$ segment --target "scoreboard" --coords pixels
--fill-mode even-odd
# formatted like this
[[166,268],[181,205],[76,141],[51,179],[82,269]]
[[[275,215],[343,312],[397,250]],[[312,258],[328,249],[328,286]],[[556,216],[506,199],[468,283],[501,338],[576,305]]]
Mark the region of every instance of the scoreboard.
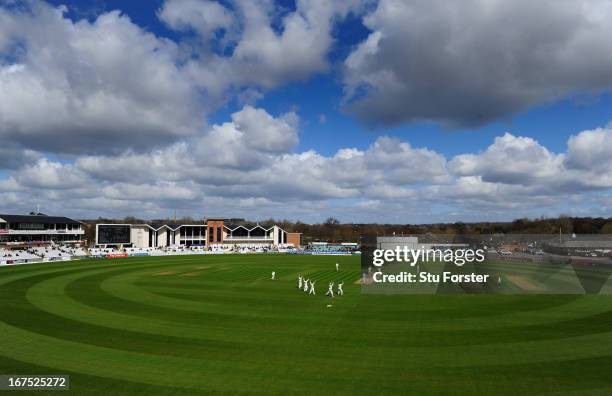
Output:
[[97,239],[96,237],[97,244],[103,245],[108,244],[112,245],[127,244],[131,243],[131,225],[111,225],[101,224],[97,226]]

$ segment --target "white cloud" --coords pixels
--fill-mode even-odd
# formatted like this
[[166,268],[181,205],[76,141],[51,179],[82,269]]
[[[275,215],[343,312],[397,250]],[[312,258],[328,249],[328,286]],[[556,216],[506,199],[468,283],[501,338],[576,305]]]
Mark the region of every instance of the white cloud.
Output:
[[595,188],[604,189],[612,187],[612,129],[609,127],[583,131],[574,136],[571,136],[568,142],[568,152],[564,162],[564,165],[573,176],[576,184],[584,188]]
[[[334,42],[332,33],[335,23],[349,13],[361,10],[361,1],[354,0],[337,4],[325,1],[298,1],[295,9],[281,14],[280,7],[269,1],[236,1],[229,9],[214,0],[167,0],[158,12],[158,17],[172,29],[197,31],[197,39],[177,41],[155,35],[135,24],[127,16],[116,11],[101,14],[94,19],[73,21],[66,16],[67,7],[53,7],[42,1],[30,0],[18,7],[0,6],[0,119],[0,138],[29,149],[64,154],[113,154],[129,150],[142,152],[196,136],[204,130],[208,114],[238,93],[243,101],[251,104],[261,97],[263,89],[276,87],[290,81],[303,79],[329,68],[327,56]],[[269,151],[283,150],[295,143],[292,135],[279,130],[277,139],[255,142],[270,146],[257,148]],[[290,113],[284,121],[293,129]]]
[[0,138],[17,142],[29,148],[65,153],[123,151],[127,146],[139,151],[193,134],[203,127],[204,113],[193,85],[176,63],[177,48],[175,44],[143,30],[117,11],[101,15],[92,23],[83,20],[75,23],[63,16],[65,8],[53,8],[41,2],[31,1],[26,8],[0,9],[0,15],[14,23],[7,29],[0,27],[8,41],[15,44],[15,48],[7,54],[13,61],[0,67]]
[[0,180],[0,193],[17,192],[22,190],[23,189],[19,184],[14,178],[11,177],[6,179]]
[[315,208],[314,202],[328,202],[336,200],[392,200],[415,199],[417,194],[413,186],[419,183],[432,183],[448,177],[443,156],[426,149],[412,148],[408,143],[383,136],[365,150],[344,147],[331,156],[324,156],[312,150],[298,153],[293,152],[298,141],[298,116],[293,112],[274,117],[264,110],[246,106],[231,116],[232,121],[210,127],[202,136],[147,153],[127,152],[120,155],[90,155],[77,157],[74,163],[62,163],[45,158],[32,165],[13,171],[13,178],[5,182],[5,191],[18,189],[24,196],[24,201],[34,198],[36,189],[50,202],[79,202],[88,198],[95,199],[98,206],[106,202],[110,210],[130,208],[139,212],[166,211],[169,206],[192,210],[201,210],[201,205],[218,200],[232,201],[227,210],[241,210],[255,202],[265,202],[267,207],[279,211],[289,202],[305,208]]
[[[290,81],[303,80],[316,73],[329,71],[330,67],[327,57],[334,43],[333,30],[336,23],[351,13],[360,13],[368,1],[356,0],[333,2],[322,0],[297,1],[295,10],[283,13],[275,3],[268,0],[236,0],[233,4],[235,21],[233,29],[226,29],[227,36],[223,39],[224,48],[231,47],[230,54],[207,53],[188,63],[187,68],[190,75],[214,97],[220,97],[229,89],[239,89],[245,87],[274,88]],[[200,37],[205,42],[210,39],[210,35]],[[188,14],[184,14],[182,19],[193,18]],[[197,25],[191,24],[192,28],[197,29]]]
[[286,152],[292,149],[298,142],[298,138],[297,129],[299,120],[297,115],[293,112],[287,113],[275,119],[263,109],[256,109],[250,106],[246,106],[240,111],[232,114],[232,121],[244,134],[245,145],[254,150],[273,153]]
[[243,33],[241,40],[237,44],[232,59],[238,68],[249,72],[243,74],[246,78],[253,79],[266,88],[278,85],[279,81],[304,78],[315,72],[325,71],[328,67],[326,56],[332,41],[331,32],[331,19],[335,11],[331,2],[317,1],[298,1],[297,10],[284,17],[282,21],[283,31],[279,34],[271,27],[270,6],[266,7],[265,1],[257,1],[245,0],[237,3],[244,18]]
[[388,175],[388,181],[397,184],[408,184],[423,181],[431,181],[442,182],[448,180],[448,174],[446,168],[446,162],[443,156],[433,151],[426,149],[413,149],[408,142],[402,142],[398,139],[386,137],[382,137],[377,139],[370,149],[366,153],[366,160],[369,166],[374,169],[384,169]]
[[[206,0],[166,0],[157,15],[169,28],[186,32],[185,40],[175,41],[149,33],[119,12],[104,13],[88,21],[67,19],[64,8],[33,0],[20,7],[0,7],[0,210],[26,211],[42,200],[53,211],[83,217],[139,215],[164,218],[174,210],[196,216],[286,217],[317,221],[333,213],[348,221],[439,221],[460,216],[507,218],[558,210],[567,202],[577,205],[591,193],[612,189],[612,132],[609,127],[580,132],[569,139],[566,152],[555,153],[531,138],[509,133],[497,137],[487,149],[447,158],[439,152],[392,137],[380,136],[368,147],[342,147],[332,154],[298,149],[300,120],[296,113],[272,114],[254,105],[268,89],[330,70],[329,54],[334,46],[334,29],[350,12],[363,12],[364,2],[297,1],[295,9],[283,10],[270,0],[235,0],[229,4]],[[559,4],[474,0],[441,8],[438,2],[383,0],[364,20],[373,33],[346,58],[344,77],[347,102],[370,122],[387,124],[424,119],[456,125],[474,125],[570,94],[609,88],[611,84],[609,5],[601,0],[580,8],[574,0]],[[228,100],[245,105],[223,122],[207,126],[206,115]],[[506,18],[513,18],[513,29],[504,29]]]
[[84,174],[71,165],[50,161],[45,158],[33,165],[27,166],[19,171],[17,177],[18,183],[26,188],[57,190],[77,188],[82,186],[86,180]]
[[612,125],[605,128],[600,128],[592,130],[584,131],[575,136],[570,137],[568,144],[568,154],[564,164],[570,169],[575,169],[593,172],[612,173]]
[[246,106],[241,110],[232,114],[232,121],[213,126],[206,135],[193,143],[198,163],[203,166],[232,168],[246,170],[257,170],[265,163],[270,162],[269,155],[289,152],[298,142],[297,128],[298,124],[298,116],[294,113],[287,113],[275,118],[262,109],[256,109],[250,106]]
[[248,148],[244,132],[239,129],[234,123],[228,122],[221,125],[215,125],[207,135],[196,143],[196,152],[203,163],[213,166],[241,169],[247,170],[259,168],[263,162],[263,157],[257,152]]
[[[554,215],[561,213],[600,213],[603,205],[589,204],[591,193],[612,189],[612,181],[609,160],[612,156],[612,132],[607,128],[580,132],[568,140],[567,152],[556,154],[531,138],[506,133],[498,137],[482,152],[457,155],[449,161],[441,154],[427,148],[415,148],[407,142],[391,137],[380,137],[366,149],[342,148],[332,155],[324,155],[313,150],[293,152],[297,137],[297,115],[292,113],[275,117],[263,110],[247,106],[231,116],[232,120],[209,128],[203,136],[146,153],[129,152],[119,155],[79,156],[74,163],[63,163],[46,158],[12,171],[0,183],[0,194],[23,199],[18,206],[7,199],[6,204],[14,208],[34,205],[40,200],[57,207],[75,207],[84,216],[139,214],[143,216],[158,217],[176,210],[198,217],[200,213],[252,217],[278,216],[318,221],[322,213],[346,216],[345,221],[428,221],[506,219],[524,216]],[[290,134],[292,145],[273,146],[253,144],[253,139],[266,141],[279,139]],[[263,124],[270,124],[266,134],[257,128]]]
[[175,30],[187,30],[192,29],[198,32],[200,36],[208,40],[212,40],[214,32],[220,29],[226,30],[230,29],[235,22],[232,13],[227,9],[215,1],[203,0],[167,0],[158,12],[159,18]]
[[[585,193],[594,190],[612,188],[612,131],[607,128],[600,128],[581,132],[567,140],[567,153],[557,154],[553,153],[532,138],[515,136],[509,133],[495,139],[494,143],[481,153],[458,155],[449,162],[449,170],[463,180],[473,180],[475,176],[480,183],[491,183],[490,186],[505,188],[504,193],[508,193],[514,186],[519,193],[524,186],[523,195],[560,195]],[[493,195],[487,189],[487,184],[479,185],[481,196]]]
[[467,154],[456,156],[449,164],[449,168],[456,174],[460,176],[471,176],[478,175],[482,177],[484,181],[508,184],[516,184],[529,185],[540,182],[544,178],[554,177],[561,172],[564,156],[552,153],[532,138],[524,137],[517,137],[507,132],[503,136],[495,138],[495,142],[482,153],[476,154]]
[[20,167],[34,163],[41,158],[41,154],[35,151],[23,148],[10,142],[4,141],[0,147],[0,170],[9,169],[16,169]]
[[373,125],[390,125],[406,122],[429,120],[452,126],[471,127],[509,116],[533,106],[584,93],[598,93],[612,88],[612,43],[609,39],[612,35],[612,3],[606,0],[529,1],[475,0],[456,2],[443,2],[415,0],[380,0],[376,9],[364,18],[364,23],[372,32],[345,60],[344,82],[348,107],[360,118]]
[[102,195],[107,198],[118,200],[142,201],[144,196],[151,196],[158,200],[176,200],[180,201],[185,200],[193,200],[197,198],[197,193],[195,189],[191,188],[187,185],[183,185],[173,182],[163,182],[155,184],[139,184],[135,183],[131,184],[123,183],[119,183],[107,186],[102,189]]

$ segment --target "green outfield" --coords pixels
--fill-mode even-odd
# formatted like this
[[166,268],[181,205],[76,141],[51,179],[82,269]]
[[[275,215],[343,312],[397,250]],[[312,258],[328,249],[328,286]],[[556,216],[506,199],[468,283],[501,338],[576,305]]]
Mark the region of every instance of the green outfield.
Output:
[[[612,295],[372,295],[360,293],[359,257],[264,255],[211,255],[118,259],[27,265],[0,268],[0,372],[6,374],[70,374],[72,390],[81,394],[145,394],[149,395],[209,393],[388,394],[587,394],[612,395]],[[317,281],[317,296],[310,296],[296,289],[296,280],[299,273]],[[328,282],[344,280],[345,296],[331,300],[323,296]],[[528,282],[514,277],[511,287],[527,287]],[[274,282],[269,279],[272,270],[278,275]],[[341,263],[341,272],[335,272],[335,262]]]

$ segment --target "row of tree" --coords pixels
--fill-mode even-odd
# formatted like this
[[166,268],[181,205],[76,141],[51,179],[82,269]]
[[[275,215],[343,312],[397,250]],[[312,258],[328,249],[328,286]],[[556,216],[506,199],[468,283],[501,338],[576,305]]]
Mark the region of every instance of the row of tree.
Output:
[[[366,224],[342,223],[332,217],[319,224],[309,224],[298,221],[268,219],[257,223],[267,226],[275,224],[289,232],[297,232],[302,233],[302,243],[317,241],[342,242],[358,242],[361,234],[390,235],[406,235],[427,233],[442,234],[491,234],[495,233],[554,234],[561,232],[565,234],[612,234],[612,218],[582,218],[561,216],[557,218],[519,219],[510,222],[448,223],[415,225],[407,224]],[[133,217],[127,217],[123,219],[109,219],[85,220],[86,226],[86,240],[95,241],[95,223],[115,223],[134,224],[175,222],[168,220],[159,220],[147,221]],[[182,218],[175,221],[180,224],[203,224],[204,220],[195,220],[191,218]],[[255,224],[242,219],[228,219],[227,224]]]

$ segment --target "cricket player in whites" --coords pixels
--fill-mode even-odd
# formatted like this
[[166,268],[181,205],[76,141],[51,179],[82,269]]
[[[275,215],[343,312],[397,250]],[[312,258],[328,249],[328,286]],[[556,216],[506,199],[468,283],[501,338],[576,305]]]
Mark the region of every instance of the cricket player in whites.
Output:
[[315,290],[315,281],[310,281],[310,287],[309,294],[316,295]]
[[302,283],[303,280],[301,275],[299,275],[298,280],[298,289],[302,289],[302,285],[303,281]]
[[343,289],[343,281],[337,284],[337,295],[340,296],[344,294]]
[[271,278],[271,280],[275,280],[275,271],[272,271]]
[[334,296],[333,289],[334,283],[332,282],[330,282],[328,286],[328,292],[327,290],[326,296],[330,296],[332,299]]
[[303,288],[304,292],[308,292],[309,286],[308,288],[309,281],[307,278],[304,282]]
[[339,271],[339,263],[336,263],[336,271]]

